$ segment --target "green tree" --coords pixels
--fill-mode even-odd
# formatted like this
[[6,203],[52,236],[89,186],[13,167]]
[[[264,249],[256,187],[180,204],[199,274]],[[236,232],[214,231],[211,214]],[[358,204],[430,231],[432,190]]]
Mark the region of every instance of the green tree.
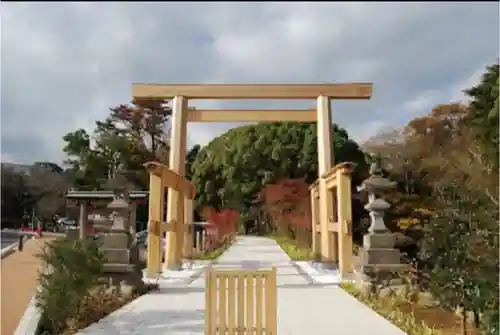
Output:
[[[238,210],[241,216],[248,215],[250,209],[254,204],[254,200],[265,184],[271,183],[284,179],[302,179],[309,183],[313,182],[318,177],[316,123],[264,123],[236,128],[216,138],[199,152],[193,165],[193,175],[192,179],[197,188],[197,209],[207,206],[219,209],[231,208]],[[350,139],[344,130],[334,124],[333,149],[336,163],[347,161],[355,162],[360,166],[359,171],[363,170],[366,164],[364,155],[355,142]]]
[[21,171],[17,171],[13,168],[2,164],[1,173],[1,209],[2,227],[19,227],[22,223],[24,217],[31,213],[36,204],[37,199],[34,191],[29,182],[27,174]]
[[490,164],[497,170],[499,159],[499,85],[500,67],[498,63],[487,67],[486,71],[483,75],[480,83],[472,88],[465,90],[465,93],[472,98],[470,105],[470,111],[468,116],[465,120],[468,126],[472,129],[477,141],[481,146],[485,156]]
[[68,156],[66,163],[70,167],[69,172],[75,186],[81,189],[98,189],[107,184],[107,180],[113,178],[118,170],[125,173],[127,179],[138,188],[143,189],[147,188],[148,182],[148,176],[142,164],[153,160],[168,163],[167,159],[169,150],[167,139],[171,109],[168,105],[144,107],[128,104],[111,108],[108,117],[102,121],[96,121],[96,126],[91,137],[83,128],[67,134],[63,138],[66,143],[64,151]]
[[193,165],[200,150],[201,150],[201,146],[199,145],[194,145],[188,152],[186,156],[186,175],[187,179],[191,180],[193,172],[192,171]]
[[92,149],[90,145],[91,141],[90,135],[83,129],[79,129],[62,136],[65,143],[63,150],[68,157],[64,164],[69,165],[68,173],[71,179],[73,186],[80,189],[86,189],[90,190],[99,188],[99,186],[106,179],[108,171],[108,160],[98,151]]
[[443,306],[452,309],[461,304],[466,310],[474,312],[476,317],[476,325],[481,327],[487,334],[498,334],[500,330],[499,325],[499,296],[498,283],[499,279],[498,252],[499,247],[498,230],[498,207],[493,205],[483,192],[478,192],[458,184],[452,184],[439,190],[438,209],[427,225],[427,233],[423,239],[420,254],[421,267],[429,280],[423,282],[423,287],[433,293],[440,301]]
[[70,181],[67,174],[64,173],[60,167],[52,163],[36,163],[30,168],[28,180],[33,193],[36,199],[36,216],[43,221],[46,221],[52,218],[55,213],[61,214],[65,210],[66,204],[64,195],[70,187]]

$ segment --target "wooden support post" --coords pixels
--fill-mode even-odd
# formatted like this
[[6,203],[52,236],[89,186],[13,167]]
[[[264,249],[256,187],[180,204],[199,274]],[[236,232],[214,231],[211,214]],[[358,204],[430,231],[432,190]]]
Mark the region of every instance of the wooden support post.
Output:
[[88,212],[88,208],[89,206],[88,201],[84,201],[80,204],[79,225],[79,231],[80,239],[84,239],[88,236],[89,232]]
[[[170,148],[169,169],[183,176],[185,168],[185,160],[186,148],[184,139],[186,130],[186,122],[187,100],[180,96],[174,97],[172,106],[173,108],[172,115]],[[179,251],[181,249],[178,245],[183,245],[183,234],[179,231],[181,227],[177,225],[177,231],[167,231],[167,246],[165,256],[165,264],[168,269],[179,270],[182,266],[182,257]],[[167,222],[174,221],[179,221],[179,217],[183,215],[179,209],[179,202],[181,194],[173,189],[169,189],[167,204]]]
[[202,237],[202,233],[201,231],[197,231],[195,235],[196,237],[196,253],[199,253],[201,251]]
[[193,200],[189,199],[185,199],[185,204],[184,208],[185,210],[184,214],[186,231],[185,230],[184,245],[184,258],[191,258],[193,251],[193,232],[194,228],[193,221]]
[[341,168],[336,171],[337,186],[337,190],[339,233],[339,267],[341,278],[345,278],[348,273],[353,271],[353,259],[352,255],[353,251],[352,224],[351,183],[350,170],[345,168]]
[[158,174],[150,172],[149,201],[148,241],[147,260],[147,269],[146,274],[148,278],[155,278],[160,271],[161,273],[161,256],[162,252],[161,233],[161,222],[163,222],[164,214],[164,186],[161,174]]
[[185,198],[183,194],[179,193],[177,216],[178,219],[175,231],[176,231],[176,253],[175,257],[176,259],[176,263],[178,267],[182,267],[183,261],[184,259],[183,254],[186,234],[185,233],[186,228],[185,215]]
[[312,249],[315,259],[319,260],[321,253],[321,235],[319,230],[318,232],[319,218],[318,212],[319,206],[318,208],[319,203],[318,202],[317,189],[313,188],[310,193],[311,207],[311,217],[312,225],[311,229],[312,239]]
[[333,218],[333,200],[332,193],[328,190],[325,179],[321,177],[332,168],[332,126],[330,104],[328,96],[319,96],[317,99],[317,132],[318,154],[318,167],[319,179],[318,183],[319,201],[319,219],[321,230],[321,260],[326,267],[331,266],[337,261],[337,236],[330,232],[328,228],[329,221]]

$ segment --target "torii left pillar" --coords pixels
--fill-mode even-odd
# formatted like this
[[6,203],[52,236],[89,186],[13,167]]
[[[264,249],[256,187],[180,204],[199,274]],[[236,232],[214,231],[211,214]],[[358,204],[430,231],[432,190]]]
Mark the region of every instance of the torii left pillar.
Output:
[[[182,267],[182,254],[184,243],[185,222],[184,217],[184,195],[172,189],[169,188],[167,202],[167,217],[166,222],[176,222],[174,225],[175,229],[167,231],[166,236],[165,267],[170,270],[180,270]],[[171,133],[170,145],[169,168],[173,171],[184,177],[185,173],[186,142],[187,124],[187,99],[181,96],[177,96],[173,98],[172,110]]]
[[333,223],[334,211],[334,200],[332,192],[328,188],[323,175],[329,171],[332,167],[333,160],[332,151],[332,121],[330,105],[330,99],[326,96],[319,96],[317,99],[317,134],[318,156],[318,168],[319,178],[318,182],[319,204],[318,218],[321,232],[320,236],[321,240],[321,263],[326,268],[330,268],[334,266],[338,260],[337,249],[338,251],[338,236],[331,231],[330,224]]

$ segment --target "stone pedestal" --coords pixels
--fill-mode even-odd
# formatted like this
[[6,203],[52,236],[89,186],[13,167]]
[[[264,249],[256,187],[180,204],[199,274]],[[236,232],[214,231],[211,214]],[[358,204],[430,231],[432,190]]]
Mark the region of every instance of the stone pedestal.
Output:
[[364,250],[361,255],[361,267],[357,283],[364,287],[395,285],[399,285],[403,284],[400,273],[409,267],[405,264],[401,264],[399,250],[395,248],[396,236],[385,227],[384,220],[384,214],[391,206],[381,197],[386,190],[396,187],[396,184],[383,177],[381,169],[377,163],[372,163],[370,170],[370,177],[364,181],[362,185],[358,190],[368,192],[369,196],[369,202],[365,207],[370,213],[371,223],[368,234],[363,237],[363,244]]

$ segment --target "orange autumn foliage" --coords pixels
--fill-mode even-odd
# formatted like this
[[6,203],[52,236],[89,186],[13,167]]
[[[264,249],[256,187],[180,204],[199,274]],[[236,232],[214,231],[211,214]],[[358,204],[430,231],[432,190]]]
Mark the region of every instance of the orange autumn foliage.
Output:
[[201,215],[204,219],[208,222],[209,226],[207,229],[209,238],[207,242],[209,250],[213,250],[229,240],[236,233],[237,229],[238,212],[234,210],[230,209],[226,209],[219,212],[213,208],[207,207],[202,210]]

